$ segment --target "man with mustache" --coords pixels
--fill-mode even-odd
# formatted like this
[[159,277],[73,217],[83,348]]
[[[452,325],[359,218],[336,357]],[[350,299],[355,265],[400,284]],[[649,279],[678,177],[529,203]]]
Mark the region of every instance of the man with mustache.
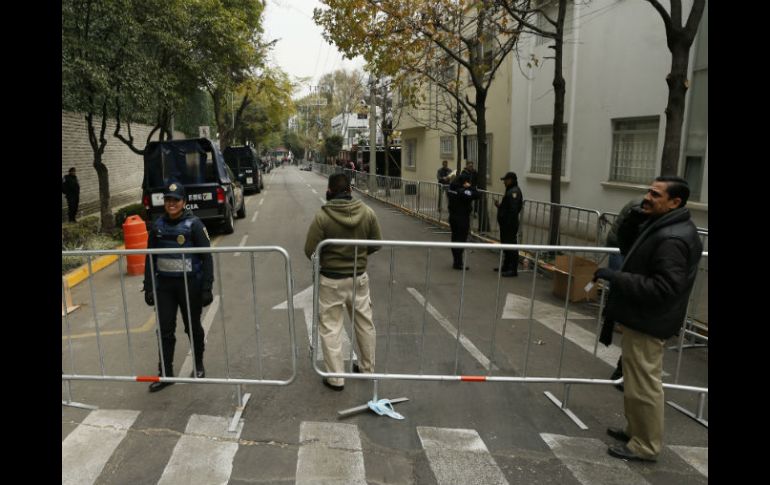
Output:
[[600,268],[595,275],[611,284],[600,341],[606,345],[612,343],[612,325],[617,324],[623,327],[622,354],[624,381],[624,407],[627,424],[625,429],[608,427],[607,434],[623,443],[607,448],[611,456],[627,460],[656,461],[662,447],[664,404],[662,381],[663,352],[665,340],[676,334],[682,325],[686,315],[689,294],[695,281],[702,245],[689,212],[685,207],[690,191],[686,180],[675,176],[660,176],[653,181],[641,205],[641,210],[649,217],[639,228],[639,234],[627,254],[620,270]]

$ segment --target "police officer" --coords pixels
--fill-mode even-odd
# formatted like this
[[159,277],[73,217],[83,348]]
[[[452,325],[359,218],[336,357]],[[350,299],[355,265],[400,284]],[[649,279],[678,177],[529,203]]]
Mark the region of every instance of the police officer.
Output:
[[[193,353],[195,366],[191,377],[204,378],[205,374],[203,363],[204,341],[204,331],[201,324],[202,307],[209,305],[213,300],[212,290],[213,280],[213,261],[210,253],[200,254],[172,254],[152,254],[154,274],[151,278],[151,268],[148,254],[145,266],[144,293],[146,303],[152,307],[155,303],[153,284],[157,298],[162,353],[159,362],[159,375],[173,378],[173,362],[176,339],[175,335],[177,307],[181,310],[185,331],[189,336],[192,328]],[[171,183],[164,193],[164,204],[165,214],[155,221],[148,237],[148,248],[177,248],[210,247],[210,241],[205,226],[189,209],[185,209],[185,190],[181,184]],[[156,392],[174,383],[171,382],[153,382],[149,387],[150,392]],[[189,297],[190,306],[188,318],[187,301]],[[185,295],[185,284],[190,291]]]
[[[517,175],[513,172],[508,172],[501,178],[505,185],[506,191],[501,201],[495,201],[495,205],[498,209],[497,216],[497,220],[500,227],[500,239],[502,244],[516,244],[519,226],[519,214],[523,206],[523,196],[517,182]],[[504,257],[502,268],[495,268],[494,271],[501,271],[501,276],[508,277],[517,277],[519,255],[518,251],[504,251]]]
[[[467,242],[467,238],[470,230],[470,214],[472,209],[471,205],[473,201],[478,199],[480,195],[472,184],[470,178],[467,174],[463,173],[454,180],[450,185],[447,191],[449,202],[449,222],[452,234],[451,239],[452,242]],[[452,248],[453,260],[453,269],[462,270],[464,262],[463,259],[464,250],[460,248]],[[464,269],[469,269],[466,265]]]

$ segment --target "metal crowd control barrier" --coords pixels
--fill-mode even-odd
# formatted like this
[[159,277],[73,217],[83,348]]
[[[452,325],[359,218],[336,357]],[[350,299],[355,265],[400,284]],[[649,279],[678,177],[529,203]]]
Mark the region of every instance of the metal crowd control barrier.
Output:
[[[293,309],[293,282],[291,276],[291,264],[289,254],[284,248],[276,246],[261,246],[256,247],[222,247],[198,248],[71,251],[62,251],[62,256],[87,256],[88,277],[94,334],[98,355],[99,373],[76,372],[75,365],[76,359],[82,360],[84,356],[76,355],[70,320],[74,318],[63,312],[64,334],[62,339],[66,340],[69,365],[69,373],[62,372],[62,379],[65,384],[67,398],[61,404],[79,407],[85,406],[71,401],[70,381],[165,382],[195,384],[230,384],[236,386],[236,411],[230,426],[231,431],[235,430],[250,394],[242,395],[242,384],[272,385],[289,385],[296,377],[296,345]],[[131,333],[136,331],[129,328],[129,308],[125,282],[124,259],[127,255],[148,254],[182,254],[182,265],[186,265],[190,254],[214,253],[215,282],[218,296],[208,308],[219,314],[224,358],[225,378],[166,377],[164,368],[161,376],[136,374],[137,358]],[[277,253],[283,258],[285,274],[289,341],[286,346],[290,351],[291,375],[283,378],[265,378],[262,357],[260,331],[264,332],[264,325],[258,318],[256,279],[258,275],[255,265],[255,253]],[[241,265],[242,268],[250,267],[251,285],[251,308],[253,316],[253,326],[256,348],[256,377],[232,377],[233,371],[228,350],[228,324],[225,314],[229,298],[223,290],[220,254],[246,253],[250,255],[250,266]],[[124,331],[109,331],[110,335],[125,334],[129,374],[109,374],[104,360],[117,357],[118,352],[105,352],[104,331],[100,322],[100,297],[106,299],[105,287],[95,288],[92,260],[95,256],[118,255],[118,267]],[[154,305],[155,331],[157,346],[152,358],[143,362],[153,365],[163,353],[160,336],[158,305]],[[196,370],[195,351],[192,341],[193,335],[188,335],[188,342],[192,360],[193,376]],[[275,271],[261,273],[268,274],[271,282],[275,282]],[[132,305],[145,307],[144,300],[138,300]],[[158,303],[157,290],[153,286],[153,297]],[[183,272],[185,288],[188,284],[187,274]],[[119,367],[120,363],[110,361],[111,367]],[[187,308],[189,320],[189,295],[187,295]],[[86,353],[79,345],[77,353]],[[149,258],[152,271],[153,258]],[[203,308],[202,319],[207,310]],[[62,292],[64,298],[64,278]]]
[[[471,348],[479,349],[463,335],[463,313],[465,282],[465,268],[461,273],[459,306],[456,329],[452,327],[450,334],[454,332],[454,372],[450,374],[423,373],[427,312],[434,315],[434,310],[428,301],[431,290],[431,258],[433,250],[457,248],[494,251],[499,253],[498,263],[502,264],[504,250],[524,250],[533,252],[536,264],[543,253],[558,251],[569,253],[571,274],[576,253],[617,253],[618,249],[572,246],[516,245],[460,243],[443,243],[411,241],[327,239],[317,245],[313,258],[314,270],[313,341],[311,356],[315,372],[321,376],[373,381],[373,402],[378,400],[378,380],[458,381],[471,382],[547,383],[564,385],[562,401],[546,390],[545,395],[582,429],[588,428],[568,407],[571,386],[579,384],[614,385],[622,382],[622,378],[617,380],[601,379],[586,377],[563,377],[567,325],[569,316],[571,286],[573,278],[567,278],[557,377],[533,376],[528,375],[533,326],[535,294],[537,283],[537,273],[533,271],[528,316],[529,324],[522,376],[506,375],[492,375],[492,371],[502,371],[494,362],[494,352],[498,323],[500,319],[501,275],[497,274],[497,288],[494,298],[494,317],[489,326],[488,331],[491,358],[474,356],[486,371],[486,375],[458,375],[458,360],[461,345],[472,353]],[[381,371],[368,374],[354,373],[352,367],[354,347],[355,315],[351,308],[350,317],[350,334],[349,372],[331,373],[319,368],[317,343],[319,316],[320,255],[326,246],[344,246],[353,246],[356,260],[359,250],[365,251],[367,246],[379,246],[390,252],[390,267],[388,279],[384,363],[375,364]],[[398,279],[394,277],[395,248],[425,249],[425,260],[424,297],[416,298],[422,307],[418,349],[414,349],[414,354],[419,356],[419,365],[414,373],[392,373],[388,371],[392,336],[391,329],[393,286]],[[696,393],[700,396],[699,415],[703,411],[702,407],[708,392],[708,387],[689,386],[676,383],[663,383],[664,388]],[[366,405],[337,412],[341,417],[367,409]],[[598,343],[600,319],[597,314],[597,330],[595,339]],[[464,251],[464,259],[468,263],[468,251]],[[390,402],[400,402],[408,398],[400,398]],[[379,313],[380,321],[384,313]],[[403,327],[409,322],[402,322]]]

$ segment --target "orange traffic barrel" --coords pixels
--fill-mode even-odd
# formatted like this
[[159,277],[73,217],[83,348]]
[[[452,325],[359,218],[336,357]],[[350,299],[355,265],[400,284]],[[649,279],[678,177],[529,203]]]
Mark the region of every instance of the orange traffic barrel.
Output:
[[[145,222],[142,218],[136,215],[129,216],[122,226],[124,235],[125,249],[143,249],[147,248],[148,235]],[[127,256],[127,274],[132,275],[143,275],[145,270],[145,254],[139,254],[137,255],[131,255]]]

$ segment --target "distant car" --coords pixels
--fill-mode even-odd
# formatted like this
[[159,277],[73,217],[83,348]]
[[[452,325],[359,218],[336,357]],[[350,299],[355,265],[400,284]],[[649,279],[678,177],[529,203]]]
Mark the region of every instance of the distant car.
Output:
[[237,179],[242,183],[245,191],[248,192],[260,193],[264,187],[259,159],[255,150],[248,146],[230,146],[224,150],[223,155],[226,163],[232,170],[235,174]]
[[187,202],[185,207],[191,209],[205,224],[214,223],[219,225],[224,233],[229,234],[234,232],[234,217],[242,218],[246,217],[246,209],[242,186],[225,162],[221,153],[211,140],[203,138],[178,140],[154,141],[146,144],[144,158],[143,194],[142,198],[150,223],[164,213],[163,192],[171,182],[181,183],[185,188]]

